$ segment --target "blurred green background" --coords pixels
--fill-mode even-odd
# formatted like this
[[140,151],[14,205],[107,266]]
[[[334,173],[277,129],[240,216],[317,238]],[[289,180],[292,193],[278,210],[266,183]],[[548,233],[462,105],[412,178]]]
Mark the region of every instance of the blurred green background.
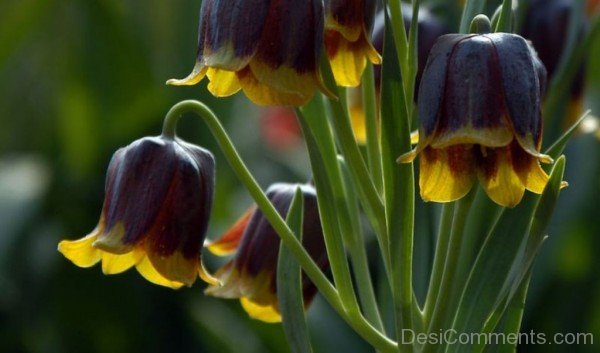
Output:
[[[178,100],[193,98],[206,102],[223,120],[242,155],[263,187],[275,181],[305,181],[311,176],[302,143],[294,140],[294,125],[288,111],[259,109],[240,96],[218,100],[207,94],[204,84],[188,88],[165,87],[166,79],[185,76],[193,67],[200,0],[1,0],[0,13],[0,352],[111,352],[287,352],[281,327],[249,320],[236,301],[218,300],[204,296],[200,282],[192,288],[175,291],[151,285],[133,271],[117,276],[103,277],[99,266],[85,270],[73,266],[55,250],[59,239],[81,237],[94,228],[102,205],[105,168],[113,151],[144,135],[158,135],[164,114]],[[576,137],[567,150],[568,164],[566,178],[571,185],[562,195],[547,242],[536,265],[523,329],[552,334],[556,332],[593,332],[600,341],[600,219],[598,209],[600,198],[600,160],[598,142],[591,134]],[[208,237],[218,236],[252,202],[230,171],[211,136],[199,119],[186,118],[179,127],[181,137],[214,151],[218,163],[216,201]],[[319,297],[309,311],[309,323],[317,352],[365,352],[370,348],[341,321]],[[599,42],[591,50],[586,105],[600,111]],[[523,352],[597,352],[597,345],[565,347],[521,346]],[[420,266],[425,263],[432,244],[429,233],[421,231],[416,258]],[[417,283],[426,283],[426,271],[422,271]],[[208,258],[209,267],[216,268],[216,259]],[[280,129],[292,131],[282,139]]]

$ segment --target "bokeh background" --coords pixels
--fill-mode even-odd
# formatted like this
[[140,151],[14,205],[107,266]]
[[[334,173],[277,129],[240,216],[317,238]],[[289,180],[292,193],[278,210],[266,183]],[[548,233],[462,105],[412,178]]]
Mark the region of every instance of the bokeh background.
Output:
[[[287,352],[282,327],[250,320],[235,301],[218,300],[203,296],[203,284],[177,291],[151,285],[133,271],[117,276],[104,277],[99,267],[83,270],[72,265],[55,250],[59,240],[80,238],[95,227],[102,202],[105,169],[113,151],[144,135],[158,135],[165,111],[179,100],[193,98],[206,102],[223,120],[242,155],[263,187],[275,181],[306,181],[311,176],[304,148],[290,110],[256,108],[241,95],[218,100],[207,94],[204,84],[189,88],[165,87],[166,79],[185,76],[194,66],[199,0],[4,0],[0,1],[0,352],[54,353],[59,352],[117,353],[122,352]],[[546,243],[537,262],[522,331],[554,332],[593,332],[598,342],[593,346],[522,346],[521,352],[597,352],[600,341],[600,160],[599,141],[592,134],[576,136],[567,148],[567,176],[570,187],[563,192]],[[217,185],[215,206],[208,237],[218,237],[252,202],[233,175],[201,120],[189,117],[180,123],[179,134],[185,139],[213,150],[217,159]],[[317,352],[365,352],[370,348],[343,323],[320,297],[309,310],[309,324]],[[588,54],[585,105],[600,112],[600,43],[595,43]],[[431,232],[418,231],[417,266],[427,265],[431,248]],[[437,9],[452,26],[460,13],[457,2],[448,1]],[[426,269],[414,280],[422,293],[427,279]],[[208,258],[209,268],[217,265],[215,259]],[[489,15],[498,1],[490,1]]]

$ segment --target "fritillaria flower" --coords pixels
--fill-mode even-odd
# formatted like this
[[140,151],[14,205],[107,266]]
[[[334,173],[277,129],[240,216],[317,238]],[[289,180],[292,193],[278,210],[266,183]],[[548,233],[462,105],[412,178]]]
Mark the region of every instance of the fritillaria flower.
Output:
[[114,154],[108,168],[105,189],[105,200],[98,225],[90,234],[78,240],[60,242],[57,250],[79,267],[90,267],[101,261],[103,274],[118,274],[134,266],[141,275],[152,283],[177,289],[184,285],[191,286],[198,276],[210,283],[218,283],[204,269],[200,256],[211,210],[214,186],[214,159],[209,151],[177,139],[162,136],[142,138],[119,150]]
[[367,60],[378,65],[381,61],[381,57],[370,41],[370,35],[376,8],[375,0],[325,0],[326,13],[325,32],[325,43],[327,52],[336,82],[341,86],[350,87],[355,87],[359,85]]
[[542,126],[540,106],[540,96],[545,80],[545,70],[532,49],[524,39],[518,35],[503,33],[483,34],[450,34],[440,37],[432,49],[420,85],[418,108],[420,121],[419,133],[420,139],[415,149],[399,158],[399,162],[411,162],[420,152],[420,190],[422,198],[427,201],[448,202],[461,198],[468,193],[477,178],[490,198],[501,206],[512,207],[519,203],[526,189],[538,194],[542,192],[548,180],[548,176],[540,166],[539,161],[551,163],[551,157],[540,153]]
[[[417,90],[422,74],[425,67],[428,55],[436,40],[440,36],[449,32],[441,20],[432,13],[425,7],[421,6],[419,10],[418,21],[417,53],[418,57],[418,66],[416,74],[415,85]],[[357,142],[362,143],[366,143],[366,130],[361,90],[352,88],[348,93],[349,110],[353,128]],[[385,18],[383,12],[379,12],[376,17],[373,28],[372,41],[374,48],[379,52],[383,52],[383,44],[385,28],[384,26]],[[412,6],[403,2],[402,9],[404,26],[408,34],[408,32],[412,19]],[[380,89],[381,71],[380,65],[374,67],[376,93],[379,94]],[[415,90],[414,98],[416,102],[418,95]]]
[[321,0],[298,1],[294,0],[264,0],[258,1],[236,0],[204,0],[201,7],[197,59],[193,71],[184,79],[167,81],[172,85],[195,85],[207,75],[209,79],[208,89],[214,96],[221,97],[233,95],[241,89],[251,101],[260,105],[289,105],[298,106],[307,103],[319,87],[326,91],[321,82],[318,66],[323,37],[323,10]]
[[[253,207],[248,211],[218,241],[206,245],[210,251],[218,255],[227,255],[235,252],[233,259],[220,268],[215,275],[223,285],[208,286],[205,293],[217,297],[239,299],[243,307],[251,317],[267,322],[280,322],[281,318],[276,290],[276,276],[280,239],[260,210]],[[279,183],[271,186],[267,191],[267,196],[281,215],[286,216],[298,186],[304,195],[303,246],[322,269],[329,267],[318,210],[315,190],[313,186]],[[304,273],[301,278],[305,305],[309,305],[316,292],[316,288]]]

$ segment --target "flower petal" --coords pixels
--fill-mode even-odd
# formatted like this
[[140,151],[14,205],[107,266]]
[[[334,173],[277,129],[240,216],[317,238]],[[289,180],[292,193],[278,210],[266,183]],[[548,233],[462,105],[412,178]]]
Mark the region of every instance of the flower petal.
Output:
[[[245,94],[252,101],[256,104],[265,106],[270,105],[281,105],[300,106],[306,104],[312,97],[316,89],[316,78],[307,77],[307,74],[301,76],[296,74],[292,69],[282,67],[276,70],[265,70],[261,72],[262,77],[272,82],[276,82],[276,87],[265,82],[260,82],[250,69],[246,69],[238,72],[238,77]],[[285,87],[287,82],[292,87]],[[277,84],[276,79],[280,81]]]
[[133,250],[134,244],[125,244],[125,228],[122,222],[117,222],[109,231],[98,235],[97,239],[93,242],[92,246],[99,249],[110,253],[119,254],[124,254],[129,252]]
[[251,318],[263,321],[269,323],[276,323],[281,322],[282,318],[280,313],[271,305],[260,305],[245,297],[241,297],[240,300],[241,305]]
[[102,252],[102,272],[107,275],[114,274],[118,274],[123,272],[136,265],[141,260],[144,255],[143,251],[134,250],[128,253],[120,255],[116,254],[112,254],[107,252]]
[[204,246],[212,253],[218,256],[226,256],[234,253],[237,249],[250,218],[256,209],[255,207],[251,207],[238,219],[232,227],[228,230],[216,241],[204,243]]
[[436,149],[429,147],[423,150],[420,160],[420,174],[419,181],[421,197],[426,201],[444,202],[448,202],[456,200],[466,195],[472,187],[475,180],[475,175],[474,160],[472,150],[473,146],[458,145],[460,146],[453,146],[443,149]]
[[549,177],[541,167],[538,160],[523,150],[519,144],[515,142],[511,146],[511,150],[512,166],[526,189],[530,191],[538,194],[542,193],[549,179]]
[[210,81],[207,88],[215,97],[225,97],[230,96],[236,93],[241,89],[241,85],[237,77],[236,72],[222,69],[211,68],[207,70],[207,75]]
[[488,148],[482,147],[481,151],[477,153],[478,165],[478,177],[486,193],[493,201],[502,206],[511,208],[517,205],[521,200],[525,191],[525,185],[513,167],[512,158],[509,147],[499,148]]
[[98,235],[98,227],[88,235],[81,239],[72,241],[64,240],[58,244],[58,251],[77,266],[84,268],[90,267],[99,262],[102,258],[102,252],[98,249],[95,248],[91,245],[95,242]]
[[137,271],[147,280],[152,283],[162,286],[168,287],[174,289],[179,289],[185,284],[180,282],[175,281],[171,281],[167,279],[163,276],[155,269],[150,261],[147,256],[144,256],[140,262],[136,266]]
[[380,63],[381,59],[378,53],[363,35],[359,37],[357,41],[351,42],[346,39],[338,32],[332,31],[327,31],[325,38],[325,42],[333,73],[336,81],[340,86],[349,87],[357,87],[360,83],[362,74],[366,66],[367,59],[376,64]]
[[203,79],[207,72],[208,68],[201,62],[196,62],[196,63],[191,73],[186,77],[182,79],[169,79],[166,83],[167,85],[178,86],[189,86],[194,85],[198,83]]
[[176,251],[167,256],[161,255],[151,251],[147,251],[147,257],[156,271],[158,273],[168,281],[182,283],[190,287],[192,286],[198,276],[198,257],[192,258],[185,258],[181,252]]

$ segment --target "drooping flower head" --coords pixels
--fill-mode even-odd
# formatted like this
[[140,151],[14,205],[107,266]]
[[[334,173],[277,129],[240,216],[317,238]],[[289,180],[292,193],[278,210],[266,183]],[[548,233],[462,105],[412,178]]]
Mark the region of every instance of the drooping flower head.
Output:
[[371,43],[370,36],[376,9],[376,0],[325,0],[326,13],[325,32],[325,44],[336,82],[341,86],[350,87],[355,87],[359,85],[367,60],[378,65],[381,61],[381,57]]
[[539,161],[552,162],[551,158],[541,153],[542,123],[540,105],[540,97],[545,79],[545,70],[532,49],[521,36],[506,33],[480,34],[450,34],[440,37],[432,49],[421,81],[418,102],[420,124],[419,129],[420,140],[415,150],[400,157],[399,162],[410,162],[420,152],[420,190],[422,198],[427,201],[446,202],[458,199],[467,194],[478,178],[489,197],[501,206],[512,207],[519,203],[526,189],[536,193],[542,192],[548,180],[547,174],[540,168]]
[[[216,276],[221,282],[223,286],[209,286],[205,293],[218,297],[240,299],[241,304],[251,317],[267,322],[280,322],[281,318],[277,296],[276,275],[280,238],[259,209],[253,207],[227,232],[216,242],[207,244],[210,251],[218,255],[225,255],[235,252],[234,258],[218,270]],[[304,199],[303,232],[303,246],[322,269],[329,268],[318,210],[315,190],[312,186],[280,183],[271,186],[267,191],[267,196],[281,215],[286,216],[297,187],[301,188]],[[304,273],[301,278],[305,305],[309,305],[316,292],[316,288]]]
[[318,87],[323,88],[318,69],[318,61],[320,56],[323,37],[323,9],[321,0],[298,1],[294,0],[204,0],[201,7],[197,59],[195,67],[188,77],[181,80],[169,80],[167,84],[178,85],[195,85],[207,75],[210,81],[208,88],[211,93],[218,97],[230,96],[242,89],[249,99],[260,105],[302,105],[308,102]]
[[[419,9],[418,20],[418,34],[417,38],[418,58],[418,66],[416,74],[415,88],[418,89],[423,70],[426,64],[428,55],[437,38],[444,34],[449,33],[449,31],[439,18],[422,5]],[[351,89],[348,93],[348,98],[349,108],[352,124],[356,139],[360,143],[366,143],[366,133],[365,118],[362,99],[362,92],[358,89]],[[372,35],[372,42],[375,49],[381,53],[383,50],[383,46],[385,27],[385,19],[383,11],[380,11],[375,18]],[[402,3],[403,22],[406,30],[408,32],[412,19],[412,8],[410,4]],[[376,93],[379,94],[381,77],[381,66],[374,67]],[[416,103],[418,95],[415,90],[414,98]]]
[[177,139],[161,136],[142,138],[119,150],[113,155],[107,171],[104,204],[98,225],[92,232],[83,238],[73,241],[64,240],[59,243],[58,250],[78,267],[90,267],[101,261],[103,274],[115,274],[123,272],[134,266],[140,274],[152,283],[177,289],[184,285],[191,286],[198,276],[210,283],[218,283],[204,269],[200,255],[207,228],[212,205],[214,185],[214,159],[209,151]]

